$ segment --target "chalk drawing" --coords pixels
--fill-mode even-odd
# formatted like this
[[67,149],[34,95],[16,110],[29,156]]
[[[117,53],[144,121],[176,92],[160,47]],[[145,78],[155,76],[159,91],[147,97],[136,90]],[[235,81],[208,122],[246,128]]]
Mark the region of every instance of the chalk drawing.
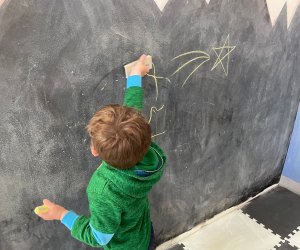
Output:
[[[204,59],[201,63],[197,65],[197,66],[187,77],[182,84],[182,87],[186,85],[189,79],[202,65],[211,60],[211,56],[207,53],[205,51],[199,50],[194,50],[196,51],[191,51],[183,53],[173,58],[171,61],[173,61],[179,58],[189,55],[196,55],[196,57],[195,57],[190,60],[186,62],[175,70],[171,75],[172,76],[176,74],[182,70],[184,68],[192,63],[192,62],[197,61]],[[212,72],[219,64],[221,66],[226,76],[228,75],[229,59],[230,53],[237,47],[235,46],[230,46],[229,43],[229,35],[228,35],[222,47],[214,47],[210,50],[213,51],[217,56],[217,57],[216,61],[211,69]],[[223,61],[225,60],[227,59],[226,67],[224,66]],[[225,52],[225,56],[224,54],[223,52]]]
[[[159,76],[156,75],[156,68],[154,63],[152,63],[153,73],[151,74],[147,74],[147,76],[149,76],[153,78],[155,83],[156,93],[155,101],[157,101],[158,97],[159,90],[158,85],[158,79],[164,79],[171,83],[170,79],[165,77]],[[157,106],[152,106],[150,110],[150,113],[149,118],[150,116],[148,123],[150,124],[152,120],[153,114],[154,113],[156,113],[160,111],[164,108],[164,105],[163,105],[159,108],[155,107]],[[152,134],[152,138],[162,135],[166,133],[166,131],[160,133],[153,135]]]
[[108,82],[105,81],[105,83],[103,87],[102,86],[101,91],[103,91],[106,86]]
[[[149,76],[153,78],[155,83],[156,89],[156,100],[155,98],[156,102],[158,98],[158,80],[156,79],[165,79],[169,82],[171,83],[170,79],[165,77],[157,76],[156,75],[156,68],[154,63],[152,63],[153,72],[153,76],[152,74],[146,74]],[[150,112],[150,117],[148,122],[150,123],[152,119],[154,113],[161,111],[164,107],[164,105],[163,105],[159,108],[158,108],[154,106],[151,107]],[[166,133],[166,131],[159,133],[152,135],[152,138],[162,135]]]
[[[151,107],[150,112],[150,117],[148,122],[150,125],[151,119],[152,121],[153,113],[155,113],[161,111],[164,107],[164,105],[163,105],[158,109],[157,107],[153,106]],[[152,136],[152,138],[153,138],[166,133],[166,131],[159,133]]]
[[214,106],[215,106],[215,104],[211,102],[203,102],[204,104],[208,104]]
[[194,54],[200,55],[202,56],[198,56],[188,61],[182,65],[173,72],[171,76],[172,76],[177,73],[182,69],[191,63],[191,62],[202,59],[206,59],[197,66],[188,76],[185,80],[182,85],[182,87],[186,84],[188,80],[196,71],[198,69],[206,62],[210,60],[210,55],[207,53],[203,51],[199,50],[200,51],[190,51],[179,55],[173,58],[171,61],[173,61],[179,58],[187,55]]
[[[228,75],[229,59],[230,59],[229,56],[232,51],[237,47],[235,46],[229,46],[229,35],[228,35],[222,47],[216,47],[212,48],[212,49],[217,56],[217,57],[216,61],[211,70],[212,72],[219,64],[221,65],[224,72],[226,76]],[[226,68],[225,69],[224,65],[222,61],[226,58],[227,58]],[[225,54],[222,58],[221,56],[222,56],[224,49],[225,50]],[[220,51],[219,53],[216,51]]]
[[204,61],[195,68],[188,76],[185,80],[182,85],[182,87],[186,84],[187,80],[194,74],[197,69],[201,67],[204,63],[210,60],[211,59],[208,59]]
[[164,79],[171,83],[170,79],[165,77],[157,76],[156,75],[156,70],[155,65],[156,64],[152,63],[153,72],[153,76],[152,74],[147,74],[147,76],[149,76],[153,78],[155,82],[156,90],[156,100],[157,102],[158,94],[158,80],[156,79]]
[[192,62],[196,60],[206,58],[204,59],[209,59],[209,57],[205,56],[198,56],[200,57],[196,57],[192,59],[185,63],[181,66],[174,72],[173,72],[171,76],[172,76],[178,72],[183,68]]
[[175,57],[170,61],[172,61],[186,55],[193,54],[201,54],[201,53],[208,57],[209,57],[209,53],[208,55],[206,52],[199,50],[195,50],[197,51],[190,51],[179,55]]
[[167,131],[165,131],[154,135],[152,135],[152,138],[165,134]]
[[151,107],[150,112],[150,117],[148,123],[150,123],[152,119],[153,111],[155,113],[161,111],[164,107],[164,105],[162,105],[162,107],[158,109],[156,108],[158,107],[153,106]]

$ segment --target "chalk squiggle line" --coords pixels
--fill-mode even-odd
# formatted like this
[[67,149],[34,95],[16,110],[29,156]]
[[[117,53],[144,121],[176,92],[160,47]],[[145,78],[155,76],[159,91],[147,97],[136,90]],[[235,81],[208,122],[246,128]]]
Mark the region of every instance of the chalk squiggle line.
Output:
[[153,75],[151,74],[147,74],[147,76],[149,76],[153,78],[155,82],[156,90],[156,102],[158,98],[158,83],[157,79],[165,79],[169,82],[171,83],[170,79],[165,77],[157,76],[156,75],[156,69],[154,63],[152,63],[153,69]]
[[165,131],[154,135],[152,135],[152,139],[153,138],[160,135],[164,134],[168,131]]
[[199,68],[206,62],[210,60],[210,55],[207,53],[203,51],[197,50],[199,51],[192,51],[181,54],[175,57],[170,61],[172,61],[186,55],[193,54],[203,54],[206,56],[199,56],[192,59],[188,61],[175,70],[175,72],[170,76],[172,76],[177,73],[186,66],[190,64],[192,62],[201,59],[206,59],[193,70],[188,76],[185,80],[182,85],[182,87],[186,84],[188,80],[196,71]]
[[195,68],[188,76],[185,80],[183,84],[182,83],[182,87],[186,84],[187,80],[194,74],[197,69],[201,67],[204,63],[210,60],[210,58],[208,58],[208,59],[204,61]]
[[170,61],[172,61],[180,57],[191,54],[201,54],[201,53],[207,56],[208,57],[209,57],[211,56],[207,53],[203,51],[199,50],[195,51],[191,51],[184,53],[181,54],[175,57]]
[[150,112],[150,118],[148,122],[149,124],[151,122],[152,118],[153,112],[158,112],[164,108],[164,105],[162,105],[161,108],[157,109],[157,107],[153,106],[151,107]]
[[[161,111],[164,107],[164,105],[163,105],[158,109],[157,107],[153,106],[151,107],[150,112],[150,116],[149,123],[151,122],[153,114],[153,112],[155,113]],[[165,131],[160,133],[159,133],[152,136],[153,139],[155,137],[163,134],[167,132]]]
[[204,58],[207,59],[210,57],[204,56],[199,56],[201,57],[197,57],[192,59],[185,63],[181,66],[173,73],[172,73],[171,77],[172,76],[178,72],[183,68],[192,62],[196,60]]

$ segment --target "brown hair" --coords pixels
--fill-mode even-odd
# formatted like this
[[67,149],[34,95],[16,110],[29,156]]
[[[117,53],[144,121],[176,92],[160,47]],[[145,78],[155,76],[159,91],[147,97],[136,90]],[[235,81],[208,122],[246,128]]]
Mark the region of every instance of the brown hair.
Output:
[[151,127],[144,117],[133,108],[123,106],[117,104],[107,105],[103,107],[94,114],[87,126],[87,130],[91,138],[91,142],[102,160],[103,160],[112,166],[121,169],[127,169],[132,167],[145,156],[151,142]]

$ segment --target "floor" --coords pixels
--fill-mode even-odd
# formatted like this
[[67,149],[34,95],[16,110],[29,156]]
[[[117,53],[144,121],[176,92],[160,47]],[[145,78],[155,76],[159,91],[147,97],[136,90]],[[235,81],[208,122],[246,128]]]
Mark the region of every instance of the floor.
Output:
[[200,229],[185,233],[184,236],[180,236],[158,247],[157,250],[250,250],[289,250],[300,249],[300,196],[297,195],[280,186],[277,186],[269,191],[262,194],[250,202],[233,210],[221,217],[210,224],[200,227]]

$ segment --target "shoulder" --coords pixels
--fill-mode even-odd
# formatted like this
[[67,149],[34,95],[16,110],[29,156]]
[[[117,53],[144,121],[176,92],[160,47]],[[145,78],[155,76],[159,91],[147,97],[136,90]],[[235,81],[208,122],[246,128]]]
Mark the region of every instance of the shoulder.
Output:
[[102,173],[101,168],[105,165],[102,163],[96,170],[93,174],[89,182],[87,189],[87,193],[93,193],[102,194],[103,192],[103,191],[108,183],[108,181]]

